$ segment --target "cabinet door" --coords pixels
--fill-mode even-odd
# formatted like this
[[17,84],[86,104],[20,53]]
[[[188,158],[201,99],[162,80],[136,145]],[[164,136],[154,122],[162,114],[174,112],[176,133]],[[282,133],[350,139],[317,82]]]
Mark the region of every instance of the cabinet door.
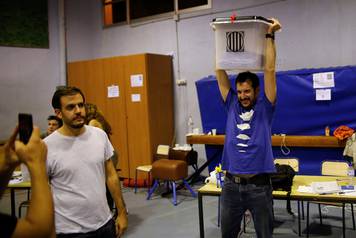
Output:
[[103,77],[106,88],[110,86],[119,86],[119,97],[108,98],[108,94],[106,90],[106,95],[103,96],[106,98],[106,107],[104,113],[111,125],[112,129],[111,141],[119,156],[119,161],[117,167],[120,171],[119,172],[120,177],[129,178],[129,163],[127,143],[127,132],[126,109],[126,98],[124,76],[124,66],[122,57],[116,57],[103,60]]
[[[127,120],[128,142],[130,177],[134,177],[136,167],[142,165],[147,165],[152,163],[152,155],[150,146],[149,125],[148,104],[147,91],[148,81],[146,69],[145,55],[134,55],[125,57],[125,71],[126,93],[127,97],[126,104]],[[140,83],[140,77],[142,77],[142,86]]]
[[[79,62],[69,63],[68,66],[68,85],[80,88],[83,92],[86,98],[86,102],[96,104],[112,127],[112,132],[111,141],[115,149],[119,155],[119,162],[116,169],[120,169],[120,177],[129,177],[129,171],[127,147],[127,140],[125,104],[125,100],[123,74],[124,76],[122,58],[118,57],[113,58],[92,60]],[[111,85],[119,86],[119,97],[111,98],[108,97],[108,86],[113,86]]]
[[149,79],[147,89],[148,100],[149,116],[150,117],[149,124],[151,148],[152,151],[156,151],[156,149],[159,144],[170,145],[174,143],[174,114],[173,91],[172,62],[172,56],[167,56],[151,54],[147,54],[147,74]]

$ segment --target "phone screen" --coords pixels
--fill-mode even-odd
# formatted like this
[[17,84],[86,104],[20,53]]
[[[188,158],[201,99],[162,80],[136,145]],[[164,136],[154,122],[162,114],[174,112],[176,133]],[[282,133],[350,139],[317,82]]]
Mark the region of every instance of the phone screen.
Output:
[[25,144],[27,144],[30,138],[32,133],[33,127],[32,115],[30,114],[19,113],[18,117],[19,123],[19,133],[20,141],[21,141]]

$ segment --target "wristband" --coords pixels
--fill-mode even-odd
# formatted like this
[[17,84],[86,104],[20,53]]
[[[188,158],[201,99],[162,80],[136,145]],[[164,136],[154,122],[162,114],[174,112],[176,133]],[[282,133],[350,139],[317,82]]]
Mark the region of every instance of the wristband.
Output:
[[273,41],[275,39],[275,35],[272,33],[268,33],[264,36],[267,38],[271,38]]

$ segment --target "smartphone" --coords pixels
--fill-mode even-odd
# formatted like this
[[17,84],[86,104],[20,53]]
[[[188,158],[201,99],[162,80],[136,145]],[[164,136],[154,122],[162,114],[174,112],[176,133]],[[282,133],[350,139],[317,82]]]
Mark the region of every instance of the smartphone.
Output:
[[21,141],[25,144],[27,144],[31,136],[33,128],[33,124],[32,115],[30,114],[19,113],[18,116],[19,133],[20,141]]

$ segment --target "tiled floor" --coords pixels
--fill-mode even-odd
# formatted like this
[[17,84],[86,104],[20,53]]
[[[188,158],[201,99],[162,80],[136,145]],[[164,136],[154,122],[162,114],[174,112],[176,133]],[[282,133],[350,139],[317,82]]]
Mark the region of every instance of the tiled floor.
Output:
[[[171,202],[171,197],[161,197],[158,192],[163,192],[162,188],[154,194],[151,200],[146,201],[146,189],[141,189],[135,194],[133,188],[123,188],[123,193],[129,212],[129,227],[124,236],[126,238],[153,238],[157,237],[180,238],[186,237],[199,238],[198,203],[197,198],[192,198],[188,190],[182,190],[178,192],[178,206],[174,206]],[[327,207],[325,210],[324,226],[320,226],[317,210],[317,205],[311,205],[311,233],[310,237],[342,237],[342,227],[341,208]],[[275,224],[274,237],[298,237],[297,232],[298,228],[297,223],[297,217],[288,214],[285,208],[286,202],[277,200],[274,205],[276,221]],[[204,197],[203,201],[204,211],[205,233],[206,238],[220,237],[220,230],[217,224],[218,197]],[[350,238],[356,237],[356,231],[352,230],[351,214],[349,209],[347,209],[346,236]],[[0,211],[10,213],[10,195],[6,193],[0,203]],[[241,234],[241,237],[255,237],[252,221],[247,225],[246,233]],[[21,191],[17,193],[17,204],[23,200],[27,195]],[[292,210],[296,211],[296,203],[292,201]],[[305,221],[302,221],[302,231],[305,231]],[[197,189],[200,185],[196,184],[193,189]]]

